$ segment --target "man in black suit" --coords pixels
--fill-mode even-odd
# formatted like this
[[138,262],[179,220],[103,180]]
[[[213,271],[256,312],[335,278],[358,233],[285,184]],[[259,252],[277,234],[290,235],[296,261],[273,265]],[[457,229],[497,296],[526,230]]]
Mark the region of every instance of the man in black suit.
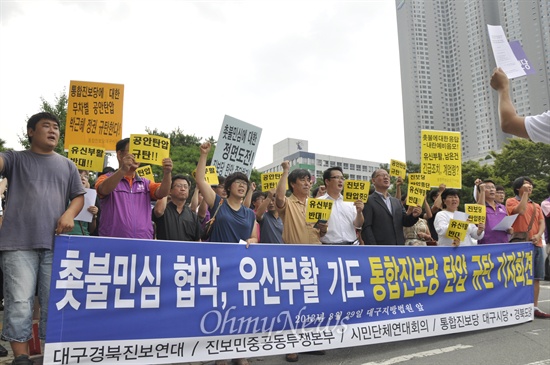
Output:
[[361,235],[365,245],[404,245],[404,241],[403,227],[408,227],[413,226],[417,221],[423,209],[419,206],[415,207],[411,215],[407,215],[403,206],[399,200],[389,195],[388,190],[390,186],[390,176],[386,170],[382,169],[378,169],[373,174],[371,180],[375,190],[370,196],[363,209],[364,221]]

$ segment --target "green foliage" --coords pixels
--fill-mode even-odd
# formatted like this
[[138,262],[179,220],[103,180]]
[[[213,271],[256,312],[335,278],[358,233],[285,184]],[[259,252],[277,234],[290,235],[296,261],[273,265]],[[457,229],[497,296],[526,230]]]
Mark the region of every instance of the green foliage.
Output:
[[7,151],[8,149],[4,147],[4,146],[6,142],[6,141],[0,138],[0,152]]
[[[64,145],[65,129],[67,112],[68,98],[64,90],[63,90],[59,96],[55,96],[54,104],[51,104],[42,97],[41,96],[41,101],[40,112],[48,112],[54,115],[59,119],[60,125],[60,135],[59,139],[58,144],[54,150],[58,153],[65,156],[67,155],[64,151]],[[18,135],[18,138],[21,145],[26,149],[30,148],[30,144],[27,137],[26,124],[27,121],[25,121],[25,126],[21,135]],[[29,116],[27,120],[31,117]]]
[[250,180],[250,181],[255,183],[256,184],[256,188],[255,191],[262,191],[261,188],[261,174],[259,170],[254,169],[251,171]]
[[515,179],[522,176],[527,176],[533,181],[535,185],[531,199],[539,203],[547,197],[546,187],[550,179],[550,144],[534,143],[525,139],[513,138],[504,147],[501,154],[491,153],[495,159],[494,167],[495,175],[495,183],[502,185],[506,188],[506,196],[513,196],[512,184]]

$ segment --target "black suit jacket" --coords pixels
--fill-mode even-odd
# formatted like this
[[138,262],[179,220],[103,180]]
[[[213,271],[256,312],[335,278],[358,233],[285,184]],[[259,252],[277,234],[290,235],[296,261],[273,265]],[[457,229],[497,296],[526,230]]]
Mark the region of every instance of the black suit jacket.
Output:
[[365,245],[404,245],[405,241],[403,231],[403,227],[408,227],[413,225],[418,221],[418,217],[414,217],[411,215],[407,215],[403,206],[399,200],[390,196],[390,200],[392,209],[392,214],[388,209],[382,197],[375,192],[369,196],[368,200],[363,209],[364,221],[361,234]]

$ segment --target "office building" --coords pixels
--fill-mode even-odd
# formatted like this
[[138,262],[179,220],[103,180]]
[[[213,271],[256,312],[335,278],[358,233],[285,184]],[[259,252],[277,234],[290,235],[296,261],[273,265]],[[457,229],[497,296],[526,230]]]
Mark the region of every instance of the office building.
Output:
[[462,1],[446,0],[396,0],[396,7],[400,54],[406,159],[416,163],[420,162],[420,137],[422,129],[457,131],[462,135],[462,156],[464,160],[484,158],[493,150],[499,150],[509,137],[500,130],[497,108],[498,104],[497,95],[489,85],[490,79],[495,63],[487,31],[487,24],[502,26],[509,40],[519,40],[529,60],[536,70],[536,74],[512,80],[513,100],[520,115],[539,114],[549,109],[550,91],[549,77],[550,71],[550,3],[546,0],[466,0]]
[[286,160],[290,161],[291,170],[298,168],[307,169],[315,179],[322,179],[323,173],[327,168],[337,166],[342,167],[344,173],[349,179],[366,181],[369,180],[373,172],[380,166],[380,162],[367,161],[308,152],[308,141],[298,139],[288,138],[273,145],[273,163],[258,169],[261,173],[282,171],[281,163]]

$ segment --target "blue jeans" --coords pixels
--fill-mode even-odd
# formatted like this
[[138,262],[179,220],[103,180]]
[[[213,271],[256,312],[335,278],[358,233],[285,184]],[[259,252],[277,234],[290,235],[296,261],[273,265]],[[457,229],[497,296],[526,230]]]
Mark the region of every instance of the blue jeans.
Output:
[[40,315],[39,338],[45,339],[50,284],[52,267],[53,251],[44,249],[34,250],[4,251],[0,252],[0,262],[4,275],[4,311],[3,326],[1,339],[12,342],[26,342],[32,338],[32,330],[34,297],[37,292],[40,306]]

